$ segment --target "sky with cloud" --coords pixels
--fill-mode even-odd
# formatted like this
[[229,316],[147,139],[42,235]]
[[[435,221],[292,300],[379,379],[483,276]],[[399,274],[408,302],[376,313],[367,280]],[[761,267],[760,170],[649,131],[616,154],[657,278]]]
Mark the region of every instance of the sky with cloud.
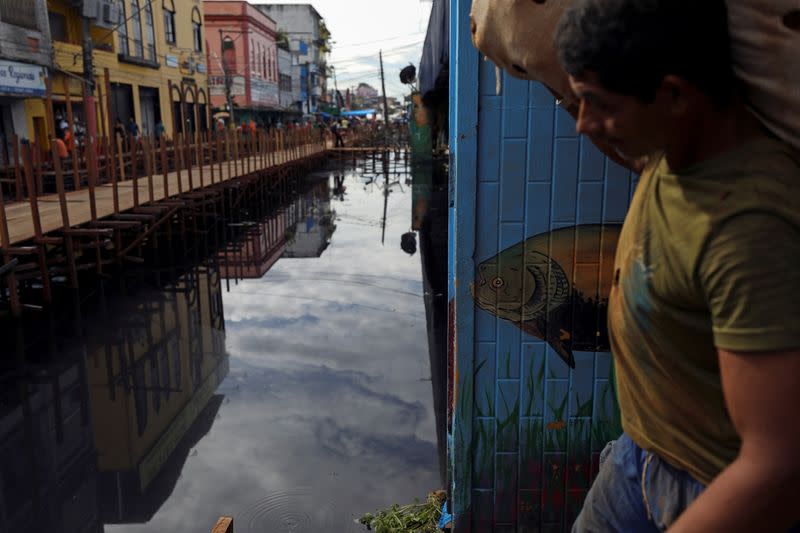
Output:
[[[407,87],[399,82],[399,70],[410,63],[418,67],[432,4],[431,0],[314,0],[310,2],[324,19],[332,35],[333,44],[328,64],[335,67],[339,90],[357,86],[359,82],[368,83],[380,91],[379,61],[378,52],[383,49],[387,95],[398,97],[408,93]],[[281,0],[271,2],[252,2],[257,3],[303,3]],[[333,88],[333,80],[329,80],[329,88]]]

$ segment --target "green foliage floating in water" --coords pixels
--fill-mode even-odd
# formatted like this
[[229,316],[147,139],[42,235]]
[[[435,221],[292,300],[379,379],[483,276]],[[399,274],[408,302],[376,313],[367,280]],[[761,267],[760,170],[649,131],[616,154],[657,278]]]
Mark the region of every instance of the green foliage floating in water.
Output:
[[421,504],[417,498],[414,504],[402,506],[395,504],[389,508],[379,511],[375,514],[369,513],[365,514],[357,521],[369,530],[379,533],[434,533],[439,531],[438,524],[441,514],[441,510],[445,495],[444,491],[437,491],[428,494],[427,501]]

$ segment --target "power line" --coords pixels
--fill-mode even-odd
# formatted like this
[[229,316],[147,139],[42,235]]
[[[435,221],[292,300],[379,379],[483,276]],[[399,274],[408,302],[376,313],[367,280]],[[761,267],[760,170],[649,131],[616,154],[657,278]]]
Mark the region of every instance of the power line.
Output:
[[[424,43],[422,41],[418,41],[416,42],[386,49],[386,53],[383,55],[393,55],[410,50]],[[365,54],[356,56],[352,56],[335,62],[328,62],[328,64],[339,65],[353,62],[357,62],[363,59],[374,59],[374,53],[370,54]]]
[[385,42],[406,37],[420,35],[424,35],[426,32],[416,32],[408,34],[400,35],[393,37],[386,38],[369,41],[365,41],[360,43],[350,43],[342,45],[337,45],[335,40],[332,47],[335,49],[354,47],[361,46],[378,43]]

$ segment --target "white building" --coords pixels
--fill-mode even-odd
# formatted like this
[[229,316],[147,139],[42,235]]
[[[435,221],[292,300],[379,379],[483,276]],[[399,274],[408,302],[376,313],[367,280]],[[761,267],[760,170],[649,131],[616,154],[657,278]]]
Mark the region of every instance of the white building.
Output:
[[294,103],[296,107],[305,113],[316,112],[320,97],[325,94],[326,84],[326,66],[325,55],[321,50],[322,43],[320,30],[321,16],[311,4],[263,4],[255,6],[277,22],[279,32],[284,32],[289,40],[292,59],[293,92],[297,98]]

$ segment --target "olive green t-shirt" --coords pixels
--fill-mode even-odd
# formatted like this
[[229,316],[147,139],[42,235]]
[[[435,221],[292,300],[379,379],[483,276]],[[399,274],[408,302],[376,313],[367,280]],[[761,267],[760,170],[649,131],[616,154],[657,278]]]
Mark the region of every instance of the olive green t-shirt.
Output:
[[740,441],[725,408],[716,348],[752,353],[800,348],[800,153],[770,138],[758,138],[720,156],[673,174],[662,157],[641,177],[620,236],[609,305],[609,327],[623,428],[640,447],[655,452],[673,466],[683,469],[707,485],[738,455]]

